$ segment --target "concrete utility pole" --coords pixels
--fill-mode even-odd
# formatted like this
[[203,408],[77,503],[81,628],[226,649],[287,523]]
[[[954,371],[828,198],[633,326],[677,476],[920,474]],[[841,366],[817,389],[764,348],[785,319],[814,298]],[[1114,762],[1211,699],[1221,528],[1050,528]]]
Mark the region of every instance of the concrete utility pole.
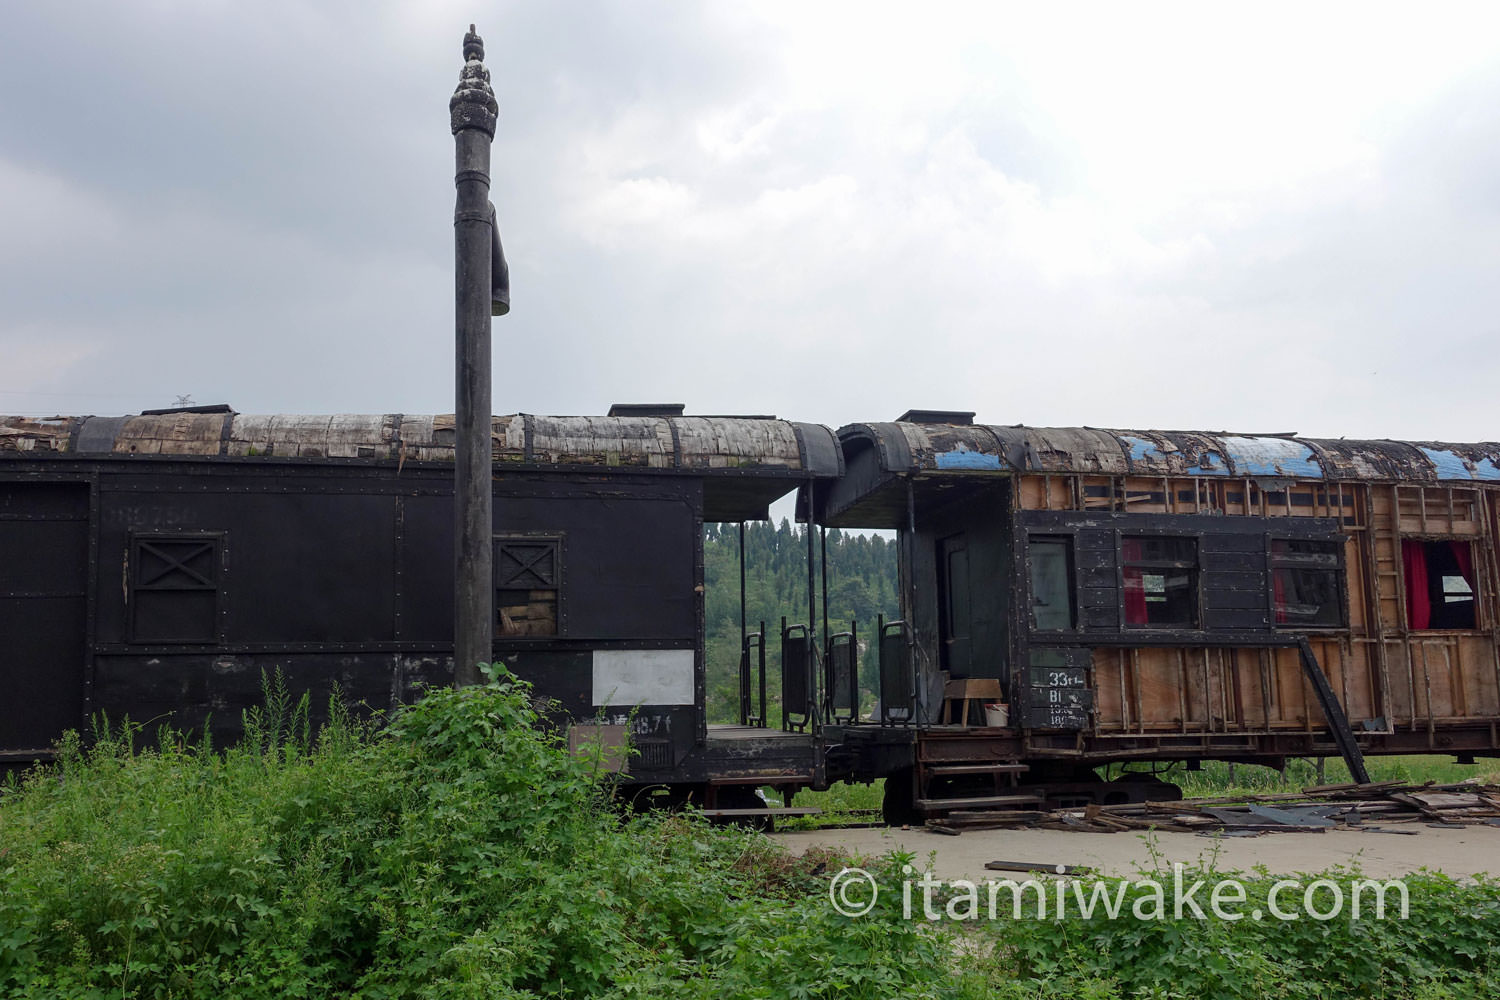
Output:
[[499,110],[483,60],[483,43],[471,24],[463,44],[464,66],[450,105],[450,121],[456,147],[456,207],[454,216],[456,260],[455,535],[455,685],[479,684],[479,664],[491,662],[495,624],[495,595],[493,583],[491,316],[502,312],[496,300],[494,245],[498,243],[489,195],[490,154]]

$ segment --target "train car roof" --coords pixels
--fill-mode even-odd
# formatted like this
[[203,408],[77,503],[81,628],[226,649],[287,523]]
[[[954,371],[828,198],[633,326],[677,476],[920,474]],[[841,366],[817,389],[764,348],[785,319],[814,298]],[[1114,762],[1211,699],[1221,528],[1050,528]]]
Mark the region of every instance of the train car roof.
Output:
[[[706,519],[735,520],[761,517],[770,502],[807,479],[835,479],[843,470],[842,452],[832,431],[821,425],[766,417],[653,415],[559,416],[518,414],[493,417],[491,438],[494,464],[527,469],[653,471],[703,476]],[[455,432],[454,415],[381,414],[377,415],[248,415],[217,408],[215,413],[188,410],[115,417],[90,416],[41,418],[0,416],[0,459],[157,456],[183,458],[333,461],[452,462]]]
[[827,496],[821,520],[828,524],[883,526],[905,499],[894,497],[893,480],[898,477],[947,480],[977,473],[1203,477],[1408,483],[1500,482],[1500,443],[1456,443],[1304,438],[1289,434],[1240,434],[1213,432],[1029,427],[1022,425],[987,425],[964,422],[969,414],[923,415],[935,418],[846,425],[837,432],[849,473]]

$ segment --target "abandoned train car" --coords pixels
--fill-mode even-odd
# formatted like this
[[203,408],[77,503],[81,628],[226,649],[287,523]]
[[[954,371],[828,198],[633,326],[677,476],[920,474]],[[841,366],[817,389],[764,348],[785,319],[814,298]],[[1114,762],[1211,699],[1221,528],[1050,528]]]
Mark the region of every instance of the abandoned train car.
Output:
[[[1500,753],[1500,613],[1495,538],[1500,525],[1500,446],[1305,439],[1289,436],[978,426],[968,412],[910,412],[894,423],[854,424],[838,431],[847,469],[817,509],[823,525],[892,528],[901,533],[904,661],[897,643],[882,666],[885,726],[844,726],[829,737],[862,748],[861,776],[900,772],[888,786],[897,814],[914,802],[930,813],[961,804],[1025,798],[1003,784],[1046,786],[1048,799],[1088,798],[1094,767],[1107,762],[1215,759],[1273,763],[1292,755],[1344,756],[1358,775],[1364,753],[1443,752],[1465,755]],[[943,721],[976,700],[1008,702],[1011,728],[946,725]],[[889,731],[909,717],[918,720],[910,751]]]
[[[496,656],[532,683],[576,734],[630,742],[629,783],[732,812],[757,804],[749,790],[887,778],[887,817],[901,820],[963,808],[1169,797],[1174,789],[1151,779],[1099,782],[1101,763],[1225,760],[1275,764],[1289,756],[1343,756],[1358,776],[1366,753],[1500,754],[1500,612],[1495,537],[1500,528],[1500,446],[977,425],[967,413],[911,411],[896,421],[828,428],[765,417],[684,417],[680,407],[618,407],[605,417],[494,417]],[[281,669],[292,688],[387,708],[452,677],[452,417],[436,416],[246,416],[223,409],[110,418],[0,419],[0,646],[8,697],[0,707],[0,760],[39,760],[64,729],[85,727],[93,712],[232,736],[241,709],[260,701],[262,672]],[[900,543],[900,617],[831,635],[813,600],[782,631],[776,667],[776,636],[742,629],[741,726],[710,726],[704,712],[703,524],[764,519],[770,503],[796,489],[801,518],[816,526],[895,529]],[[861,705],[859,656],[877,660],[879,701]],[[815,580],[813,535],[808,536],[809,593]]]
[[[115,418],[0,419],[0,641],[6,696],[0,700],[0,756],[13,760],[42,759],[65,728],[86,729],[93,713],[232,736],[243,708],[260,703],[263,672],[282,671],[290,690],[311,692],[315,711],[336,687],[349,701],[384,709],[410,698],[418,685],[451,683],[453,638],[453,422],[447,416],[250,416],[222,409]],[[726,768],[714,754],[775,749],[774,733],[725,743],[710,739],[703,714],[702,523],[766,517],[767,504],[812,479],[833,480],[842,466],[836,439],[826,427],[767,418],[682,416],[680,407],[624,407],[604,417],[500,416],[493,420],[496,593],[495,653],[567,717],[631,730],[636,781],[697,782]],[[809,736],[795,746],[802,771],[811,755]]]

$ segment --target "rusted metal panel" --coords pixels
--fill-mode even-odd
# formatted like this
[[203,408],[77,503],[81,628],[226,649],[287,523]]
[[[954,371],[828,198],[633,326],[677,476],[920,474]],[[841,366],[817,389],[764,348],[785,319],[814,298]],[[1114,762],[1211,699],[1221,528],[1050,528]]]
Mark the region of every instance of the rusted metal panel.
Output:
[[63,417],[38,418],[19,416],[0,416],[0,452],[54,453],[68,450],[68,443],[74,428],[83,421],[79,418]]

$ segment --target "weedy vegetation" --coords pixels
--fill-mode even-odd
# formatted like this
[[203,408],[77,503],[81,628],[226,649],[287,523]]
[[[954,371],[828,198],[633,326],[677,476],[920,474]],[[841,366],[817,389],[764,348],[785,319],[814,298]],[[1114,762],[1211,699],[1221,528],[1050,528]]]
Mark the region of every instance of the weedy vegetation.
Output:
[[1411,880],[1412,918],[1406,922],[1274,924],[1077,919],[970,923],[903,918],[901,880],[910,854],[863,860],[883,887],[872,913],[843,917],[829,903],[829,878],[849,860],[827,853],[793,857],[757,832],[713,828],[691,815],[624,816],[611,799],[610,776],[600,763],[573,755],[538,723],[529,687],[497,667],[483,686],[438,690],[379,725],[357,721],[333,703],[329,723],[314,730],[307,707],[273,683],[265,708],[246,716],[246,739],[221,750],[164,733],[146,745],[134,725],[101,726],[90,746],[68,737],[55,764],[10,781],[0,796],[0,996],[22,998],[429,998],[611,997],[718,998],[1383,996],[1437,998],[1493,995],[1500,983],[1492,930],[1500,913],[1500,892],[1491,881],[1457,883],[1437,875]]

